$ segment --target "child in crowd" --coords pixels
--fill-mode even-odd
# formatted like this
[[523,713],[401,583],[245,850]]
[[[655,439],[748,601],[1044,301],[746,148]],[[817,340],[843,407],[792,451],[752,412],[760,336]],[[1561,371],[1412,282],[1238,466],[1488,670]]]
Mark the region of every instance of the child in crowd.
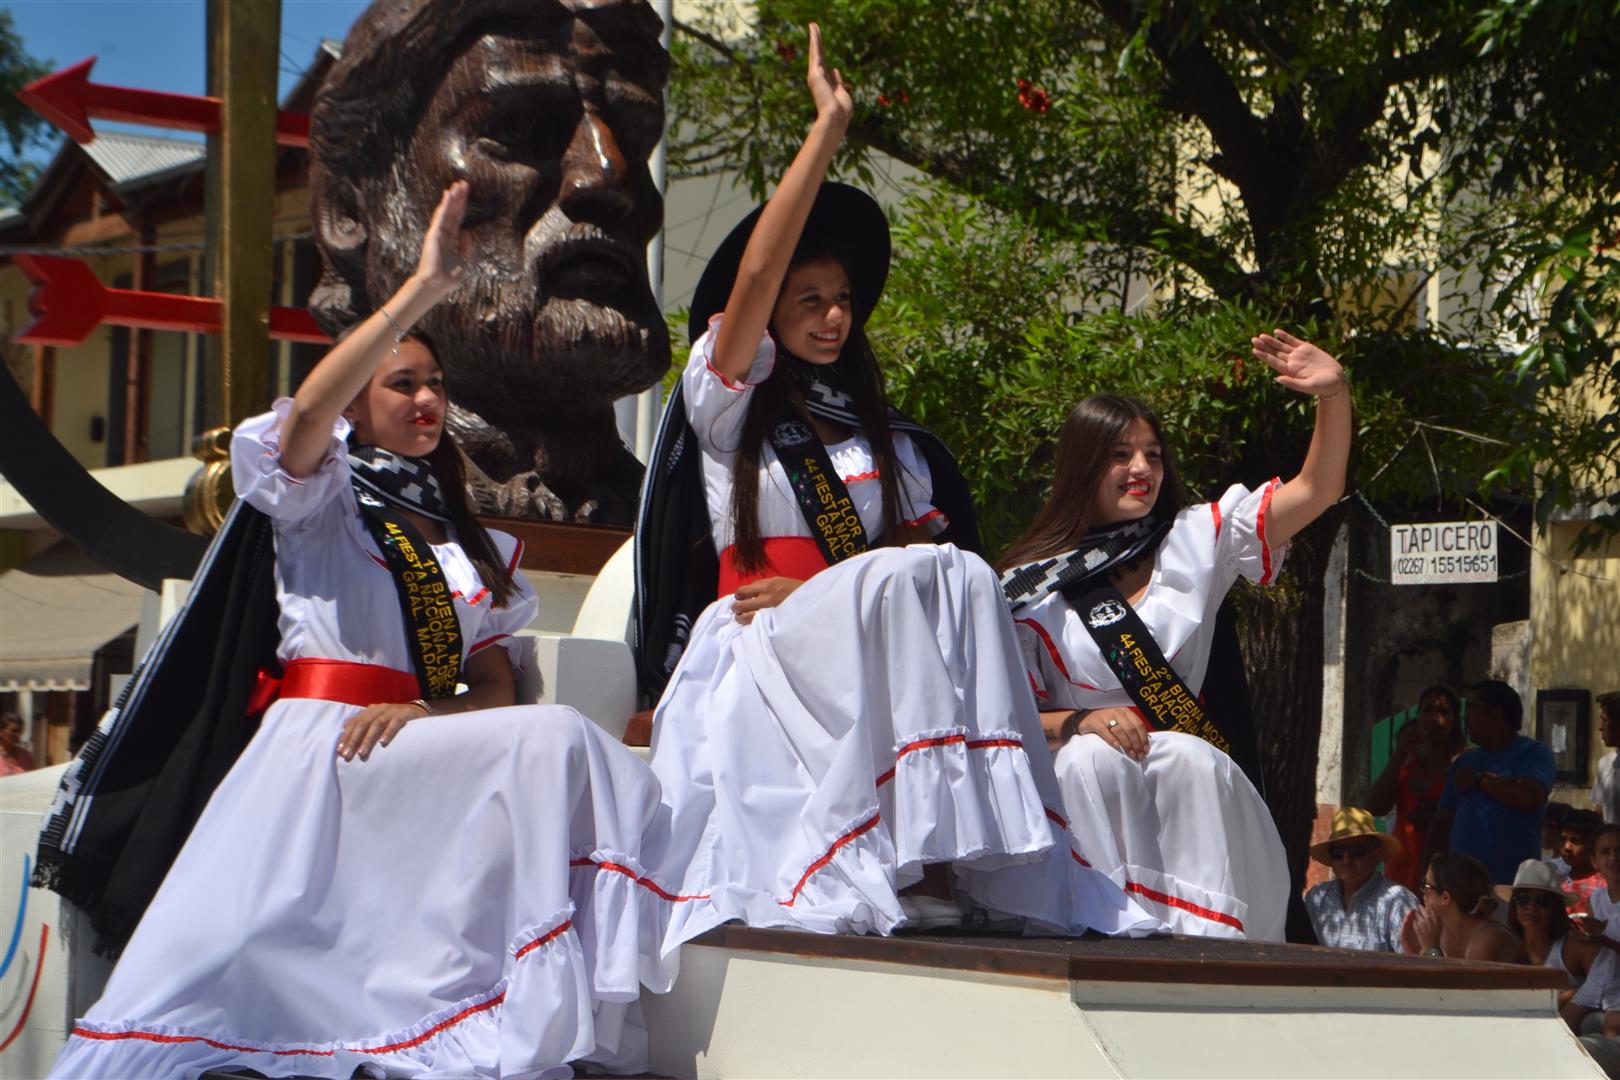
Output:
[[1565,816],[1560,829],[1560,852],[1565,869],[1562,887],[1575,895],[1579,902],[1575,910],[1583,913],[1587,910],[1585,902],[1593,893],[1605,888],[1606,882],[1593,863],[1592,845],[1595,832],[1602,823],[1601,817],[1592,811],[1571,809]]
[[1573,809],[1570,805],[1557,801],[1549,801],[1546,805],[1542,821],[1541,860],[1552,864],[1561,877],[1568,877],[1569,867],[1562,857],[1562,825]]
[[1594,831],[1593,860],[1607,887],[1592,892],[1587,900],[1588,914],[1572,920],[1575,934],[1601,947],[1594,959],[1586,981],[1560,1012],[1574,1032],[1581,1034],[1583,1021],[1593,1012],[1603,1012],[1603,1035],[1610,1037],[1620,1036],[1620,960],[1617,955],[1620,945],[1620,875],[1620,825],[1606,824]]

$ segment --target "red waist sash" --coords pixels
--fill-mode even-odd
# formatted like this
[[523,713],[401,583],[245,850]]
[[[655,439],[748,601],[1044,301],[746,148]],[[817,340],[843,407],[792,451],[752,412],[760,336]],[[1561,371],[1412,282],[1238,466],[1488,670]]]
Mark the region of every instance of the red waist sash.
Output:
[[730,595],[742,585],[770,577],[782,577],[806,581],[829,566],[814,539],[807,537],[771,537],[763,540],[766,563],[761,570],[746,573],[737,568],[734,561],[735,546],[728,546],[720,555],[718,598]]
[[376,704],[409,702],[421,696],[418,680],[412,673],[383,666],[320,658],[303,658],[288,662],[280,687],[279,698],[313,698],[360,706]]

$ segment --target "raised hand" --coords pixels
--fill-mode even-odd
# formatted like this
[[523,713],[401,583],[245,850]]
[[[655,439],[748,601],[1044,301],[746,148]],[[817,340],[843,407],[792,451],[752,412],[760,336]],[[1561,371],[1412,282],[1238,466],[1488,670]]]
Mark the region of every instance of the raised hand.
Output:
[[1426,907],[1418,907],[1411,912],[1413,931],[1418,942],[1420,952],[1433,948],[1439,948],[1442,936],[1443,924],[1439,913]]
[[1263,333],[1251,339],[1254,356],[1277,372],[1277,382],[1290,389],[1325,399],[1337,396],[1345,387],[1345,372],[1335,358],[1313,344],[1294,337],[1279,328],[1270,334]]
[[1424,950],[1418,935],[1416,924],[1416,917],[1420,908],[1415,908],[1408,911],[1403,920],[1400,931],[1400,944],[1403,952],[1412,955],[1418,955]]
[[852,99],[838,69],[826,68],[819,24],[810,23],[807,69],[807,82],[817,109],[818,117],[826,117],[847,124],[853,112]]
[[467,257],[472,238],[461,229],[470,194],[470,185],[464,180],[457,180],[445,190],[425,232],[416,274],[421,283],[429,289],[435,303],[455,291],[465,274]]

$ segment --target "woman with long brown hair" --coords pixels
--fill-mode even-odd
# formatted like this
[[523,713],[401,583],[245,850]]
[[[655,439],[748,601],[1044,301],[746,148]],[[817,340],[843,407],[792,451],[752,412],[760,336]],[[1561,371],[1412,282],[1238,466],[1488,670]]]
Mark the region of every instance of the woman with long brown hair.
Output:
[[1214,706],[1202,695],[1216,638],[1217,611],[1239,575],[1263,585],[1275,581],[1288,540],[1342,494],[1351,434],[1351,414],[1343,368],[1325,352],[1280,330],[1253,339],[1254,355],[1274,368],[1279,384],[1318,399],[1315,433],[1300,473],[1286,484],[1276,479],[1252,491],[1236,484],[1216,501],[1187,506],[1173,451],[1154,412],[1136,400],[1111,394],[1086,398],[1071,411],[1058,438],[1052,496],[998,565],[1051,746],[1071,826],[1091,859],[1179,933],[1281,940],[1290,885],[1280,839],[1262,798],[1230,754],[1240,739],[1232,714]]
[[1402,929],[1402,948],[1407,954],[1508,963],[1522,962],[1526,956],[1523,941],[1494,917],[1500,901],[1493,895],[1489,873],[1483,863],[1468,854],[1444,851],[1431,859],[1421,883],[1421,906],[1409,914]]
[[[654,859],[645,843],[665,826],[656,782],[643,762],[570,708],[515,705],[516,635],[532,620],[538,600],[519,570],[519,542],[485,530],[468,510],[456,447],[443,429],[448,403],[436,351],[411,325],[458,285],[468,184],[450,186],[429,225],[417,272],[322,359],[292,397],[237,426],[232,445],[236,510],[267,519],[273,550],[278,627],[272,664],[261,674],[258,728],[208,801],[130,939],[102,997],[74,1029],[53,1076],[177,1076],[238,1069],[265,1075],[540,1075],[587,1057],[635,1072],[638,1046],[623,1017],[643,985],[666,990],[671,976],[658,959],[669,901],[637,868]],[[158,643],[125,703],[138,717],[154,671],[185,661]],[[140,733],[122,731],[115,711],[98,746],[139,748]],[[93,785],[117,753],[78,773]],[[90,806],[128,795],[108,788]]]
[[[645,557],[696,550],[709,560],[703,573],[643,564],[638,635],[644,674],[668,676],[653,718],[652,762],[672,811],[672,866],[682,870],[669,938],[672,946],[726,920],[827,932],[877,932],[956,925],[977,909],[1061,932],[1150,930],[1158,927],[1106,877],[1086,867],[1061,825],[1057,790],[994,574],[981,559],[946,540],[972,541],[971,506],[946,497],[956,467],[935,438],[886,407],[878,368],[861,332],[888,274],[888,225],[874,200],[851,187],[821,182],[852,110],[847,88],[823,62],[819,30],[810,26],[808,77],[818,117],[771,200],[721,244],[694,296],[692,353],[654,453],[638,536]],[[701,612],[664,620],[654,591],[691,582],[708,587]],[[661,523],[682,510],[703,519],[697,536],[673,534]],[[684,460],[693,468],[684,499],[668,492]]]

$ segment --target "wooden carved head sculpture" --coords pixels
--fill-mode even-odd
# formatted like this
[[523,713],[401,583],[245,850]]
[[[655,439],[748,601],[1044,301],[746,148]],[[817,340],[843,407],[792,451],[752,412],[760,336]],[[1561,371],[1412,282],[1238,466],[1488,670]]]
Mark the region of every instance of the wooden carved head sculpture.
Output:
[[671,363],[667,331],[649,283],[644,250],[662,222],[662,202],[646,164],[664,128],[662,93],[670,67],[657,16],[644,0],[376,0],[352,27],[312,110],[312,221],[324,271],[309,307],[324,329],[334,333],[365,315],[400,286],[416,265],[424,228],[444,187],[462,177],[473,187],[466,221],[472,240],[466,282],[421,323],[439,347],[452,401],[449,427],[470,459],[469,488],[481,510],[518,516],[628,524],[633,517],[641,468],[616,434],[612,402],[653,385]]

